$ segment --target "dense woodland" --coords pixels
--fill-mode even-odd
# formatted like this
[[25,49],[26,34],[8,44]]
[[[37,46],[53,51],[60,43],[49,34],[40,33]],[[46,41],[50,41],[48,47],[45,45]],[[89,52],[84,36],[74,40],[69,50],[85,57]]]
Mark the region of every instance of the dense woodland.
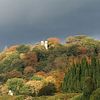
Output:
[[[65,43],[61,43],[60,39],[55,37],[47,39],[48,43],[48,50],[46,50],[44,46],[43,47],[40,43],[34,44],[27,44],[29,45],[24,44],[11,46],[12,47],[7,48],[0,53],[0,95],[8,95],[10,90],[12,91],[14,96],[18,96],[19,100],[24,100],[25,98],[32,98],[35,100],[43,100],[41,99],[35,99],[33,97],[48,96],[54,95],[60,93],[68,93],[73,96],[71,97],[70,95],[71,100],[100,100],[100,41],[87,36],[81,35],[79,36],[71,36],[66,38]],[[69,96],[66,97],[62,97],[63,99],[53,99],[55,100],[70,100],[66,98]],[[48,99],[43,99],[44,100],[50,100]],[[26,99],[31,100],[33,99],[28,99]],[[79,95],[77,96],[74,95]]]

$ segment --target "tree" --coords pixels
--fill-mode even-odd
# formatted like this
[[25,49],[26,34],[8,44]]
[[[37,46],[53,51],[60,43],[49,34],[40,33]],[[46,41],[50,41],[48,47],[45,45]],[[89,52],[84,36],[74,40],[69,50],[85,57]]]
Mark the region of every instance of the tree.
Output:
[[[100,87],[99,83],[100,85],[100,76],[99,78],[100,74],[100,69],[99,65],[100,67],[100,62],[97,57],[94,57],[93,59],[92,57],[91,64],[87,62],[86,58],[83,58],[81,62],[82,63],[77,63],[72,65],[72,67],[68,70],[70,71],[66,72],[65,77],[63,81],[62,88],[64,92],[82,92],[84,89],[84,84],[86,84],[85,87],[85,89],[89,89],[87,90],[86,91],[87,94],[91,93],[92,89],[95,88],[99,88]],[[88,84],[84,83],[85,79],[87,79],[86,81],[87,83]],[[92,77],[90,78],[87,77]],[[93,80],[93,84],[92,82]],[[93,88],[92,87],[93,85]]]
[[47,50],[46,50],[42,48],[33,48],[32,52],[35,52],[37,56],[37,60],[39,61],[43,61],[47,59],[48,55],[48,54]]
[[100,100],[100,88],[98,88],[94,91],[93,92],[91,96],[90,95],[90,100]]
[[29,52],[25,54],[24,62],[25,61],[28,67],[29,66],[33,66],[33,68],[36,64],[38,60],[37,58],[37,54],[34,52]]
[[66,53],[68,56],[75,56],[80,55],[81,51],[80,53],[79,46],[76,44],[69,46]]
[[19,58],[19,54],[16,52],[13,53],[5,58],[5,59],[0,62],[0,67],[1,73],[5,72],[10,71],[15,68],[13,66],[12,68],[12,63],[15,59]]
[[51,37],[53,38],[49,38],[47,39],[50,44],[60,44],[60,39],[55,37]]
[[61,39],[57,38],[52,37],[54,38],[49,38],[47,39],[49,47],[49,49],[52,49],[59,45],[60,45],[60,40]]
[[22,73],[18,71],[14,70],[11,71],[6,73],[8,74],[5,74],[8,76],[5,76],[9,79],[12,78],[16,78],[14,77],[19,78],[23,77],[22,76]]
[[18,58],[16,59],[14,59],[11,64],[11,66],[13,69],[17,69],[19,71],[23,72],[24,69],[26,65],[25,61]]
[[43,87],[39,90],[39,95],[38,93],[39,96],[46,95],[52,95],[56,92],[56,88],[54,84],[53,83],[49,83]]
[[34,70],[32,66],[27,66],[24,70],[24,74],[28,76],[32,76],[36,71],[35,68]]
[[[93,79],[90,77],[86,77],[84,85],[83,94],[84,97],[89,98],[92,93],[95,89]],[[88,99],[87,98],[87,100],[88,100]]]
[[24,83],[24,80],[20,78],[11,78],[13,79],[8,79],[7,82],[8,89],[13,91],[16,95],[18,95],[21,87],[23,87]]
[[24,45],[21,45],[15,49],[20,53],[26,53],[30,50],[29,46]]
[[21,78],[11,78],[13,79],[8,79],[6,84],[7,84],[9,90],[13,90],[11,91],[16,95],[33,95],[32,88],[28,85],[26,85],[24,80]]

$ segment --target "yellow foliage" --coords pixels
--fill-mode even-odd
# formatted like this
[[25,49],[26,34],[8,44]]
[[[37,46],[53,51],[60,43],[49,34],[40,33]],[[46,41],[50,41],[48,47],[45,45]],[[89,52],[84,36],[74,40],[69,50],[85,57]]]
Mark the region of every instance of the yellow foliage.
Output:
[[25,59],[26,57],[25,53],[20,53],[20,59]]
[[1,85],[0,88],[0,93],[3,94],[8,94],[8,89],[7,85]]
[[49,82],[52,83],[56,83],[56,81],[54,77],[52,76],[48,76],[45,80],[48,84]]
[[33,81],[29,81],[25,84],[28,85],[35,89],[36,92],[37,90],[37,92],[43,87],[44,83],[45,82],[41,81],[31,80]]

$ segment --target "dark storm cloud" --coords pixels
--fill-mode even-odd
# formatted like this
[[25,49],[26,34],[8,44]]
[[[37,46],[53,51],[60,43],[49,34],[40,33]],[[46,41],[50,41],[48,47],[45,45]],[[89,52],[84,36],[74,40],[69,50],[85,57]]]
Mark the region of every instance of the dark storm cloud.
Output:
[[99,32],[100,34],[100,10],[99,3],[100,5],[100,0],[0,0],[0,42],[1,46],[7,45],[9,44],[22,43],[35,42],[39,41],[48,37],[57,36],[63,38],[64,38],[69,35],[73,35],[77,33],[78,32],[84,33],[88,35],[95,36],[93,37],[98,38],[100,37]]

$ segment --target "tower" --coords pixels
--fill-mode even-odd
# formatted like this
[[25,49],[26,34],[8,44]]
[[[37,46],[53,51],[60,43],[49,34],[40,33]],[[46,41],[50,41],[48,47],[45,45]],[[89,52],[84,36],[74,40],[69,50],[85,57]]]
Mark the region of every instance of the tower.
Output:
[[41,46],[44,46],[47,51],[48,49],[48,41],[41,41]]
[[48,41],[45,41],[45,45],[44,45],[47,51],[48,49]]

